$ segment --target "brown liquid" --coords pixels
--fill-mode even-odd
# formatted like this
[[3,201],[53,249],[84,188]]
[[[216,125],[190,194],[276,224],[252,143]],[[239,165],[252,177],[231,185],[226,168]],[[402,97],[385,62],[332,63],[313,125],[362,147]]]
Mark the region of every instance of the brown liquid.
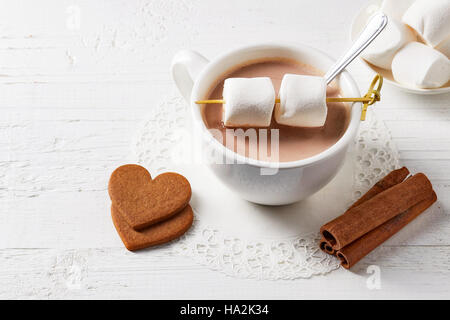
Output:
[[[276,123],[273,118],[269,129],[278,129],[279,129],[279,152],[278,161],[282,162],[293,161],[307,158],[317,154],[327,149],[338,141],[347,129],[350,117],[349,107],[342,103],[327,103],[328,109],[327,118],[324,127],[318,128],[300,128],[281,125]],[[282,77],[287,73],[311,75],[321,75],[313,67],[290,60],[269,60],[251,63],[237,68],[229,72],[216,82],[219,83],[211,90],[208,99],[222,99],[223,83],[226,78],[235,77],[270,77],[274,85],[277,95],[281,83]],[[204,121],[208,129],[217,129],[221,131],[224,138],[223,143],[225,146],[227,139],[235,139],[233,133],[224,131],[227,129],[223,124],[222,119],[222,104],[210,104],[205,107],[203,113]],[[237,143],[234,144],[234,151],[246,156],[254,158],[263,159],[259,152],[257,157],[252,156],[249,152],[250,148],[258,148],[258,143],[251,139],[246,139],[245,143],[246,145],[245,151],[237,149]],[[326,93],[328,97],[338,96],[339,90],[329,86]],[[268,136],[268,148],[270,151],[270,130]],[[259,142],[259,133],[257,136]],[[276,161],[268,159],[263,160]],[[245,130],[249,128],[242,128]]]

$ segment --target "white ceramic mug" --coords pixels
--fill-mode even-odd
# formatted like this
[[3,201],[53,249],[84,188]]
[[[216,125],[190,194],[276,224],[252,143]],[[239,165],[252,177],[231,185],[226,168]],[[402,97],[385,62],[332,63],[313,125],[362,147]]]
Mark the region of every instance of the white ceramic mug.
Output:
[[[173,78],[182,95],[190,105],[194,124],[201,132],[203,143],[225,157],[230,157],[230,152],[239,164],[209,164],[210,168],[222,182],[244,199],[260,204],[269,205],[281,205],[293,203],[302,200],[316,192],[326,185],[337,173],[342,165],[349,145],[354,141],[360,121],[361,109],[359,102],[351,105],[351,117],[347,130],[337,143],[324,151],[311,157],[302,160],[275,163],[256,160],[232,152],[213,137],[204,124],[201,108],[195,101],[208,98],[208,92],[220,77],[234,67],[256,59],[285,58],[291,59],[308,64],[322,71],[326,71],[335,62],[328,55],[318,50],[305,45],[295,44],[262,44],[246,46],[226,53],[210,61],[198,53],[188,50],[177,53],[173,59],[171,69]],[[354,80],[348,72],[344,71],[337,79],[343,95],[347,97],[359,97],[360,93]],[[263,168],[277,168],[276,174],[267,175],[261,173]]]

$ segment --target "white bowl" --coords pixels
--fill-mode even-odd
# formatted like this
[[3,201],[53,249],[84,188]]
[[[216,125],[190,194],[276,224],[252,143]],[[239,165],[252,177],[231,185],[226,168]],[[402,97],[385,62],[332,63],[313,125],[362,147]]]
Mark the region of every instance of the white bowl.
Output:
[[[414,87],[409,86],[401,84],[394,80],[391,70],[382,69],[371,64],[364,59],[360,58],[363,63],[371,70],[382,75],[387,83],[399,88],[404,91],[416,94],[429,95],[449,93],[450,91],[450,82],[443,87],[432,89],[425,89]],[[370,16],[374,13],[379,10],[381,6],[382,0],[370,0],[362,9],[356,16],[353,21],[351,29],[351,39],[353,42],[365,26]]]

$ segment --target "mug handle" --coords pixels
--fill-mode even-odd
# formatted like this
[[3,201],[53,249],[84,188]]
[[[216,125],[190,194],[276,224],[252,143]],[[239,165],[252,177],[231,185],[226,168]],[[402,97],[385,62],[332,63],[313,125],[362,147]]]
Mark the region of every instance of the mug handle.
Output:
[[182,50],[175,55],[172,60],[171,67],[171,71],[172,77],[175,82],[177,87],[181,94],[188,103],[190,100],[191,94],[194,83],[203,68],[207,65],[209,61],[203,56],[195,51],[189,50]]

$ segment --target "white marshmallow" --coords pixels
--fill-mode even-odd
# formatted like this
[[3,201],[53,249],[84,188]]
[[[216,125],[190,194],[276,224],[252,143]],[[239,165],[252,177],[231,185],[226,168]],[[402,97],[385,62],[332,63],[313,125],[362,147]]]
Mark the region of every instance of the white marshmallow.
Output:
[[374,65],[384,69],[391,69],[392,61],[397,51],[407,43],[415,40],[416,36],[412,30],[403,24],[392,19],[388,23],[385,29],[381,33],[362,53],[362,57]]
[[446,39],[447,39],[450,34],[450,0],[417,0],[411,5],[402,17],[402,21],[417,31],[426,43],[434,47],[436,46]]
[[301,75],[289,74],[285,74],[282,81],[279,93],[280,103],[275,106],[275,120],[281,124],[298,127],[319,127],[324,125],[327,116],[326,93],[327,87],[326,80],[322,77]]
[[275,91],[271,79],[267,77],[260,77],[256,78],[229,78],[224,81],[223,98],[226,102],[223,106],[223,121],[225,126],[232,127],[248,127],[252,126],[259,127],[264,127],[269,126],[271,121],[273,110],[275,103]]
[[435,49],[436,49],[445,55],[450,59],[450,36],[449,38],[438,45]]
[[418,42],[411,42],[397,52],[393,60],[392,67],[392,72],[395,80],[400,83],[421,88],[434,88],[441,87],[450,80],[450,61],[444,54],[428,46]]
[[384,0],[382,3],[381,7],[381,11],[387,15],[391,18],[400,21],[403,15],[406,11],[412,4],[415,0]]

